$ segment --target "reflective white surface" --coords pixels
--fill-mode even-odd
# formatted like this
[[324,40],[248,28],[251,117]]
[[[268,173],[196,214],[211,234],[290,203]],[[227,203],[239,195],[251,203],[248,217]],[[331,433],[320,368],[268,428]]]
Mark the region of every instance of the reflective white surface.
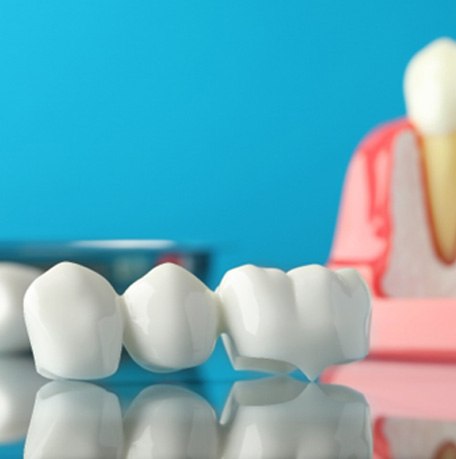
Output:
[[117,397],[103,388],[91,384],[78,382],[50,382],[38,392],[26,441],[24,457],[28,459],[122,457],[130,459],[149,458],[249,458],[353,458],[365,459],[371,457],[372,445],[368,404],[360,393],[341,386],[320,386],[312,383],[308,384],[286,377],[235,383],[219,422],[210,403],[195,393],[182,387],[169,385],[153,385],[143,390],[134,400],[122,418]]

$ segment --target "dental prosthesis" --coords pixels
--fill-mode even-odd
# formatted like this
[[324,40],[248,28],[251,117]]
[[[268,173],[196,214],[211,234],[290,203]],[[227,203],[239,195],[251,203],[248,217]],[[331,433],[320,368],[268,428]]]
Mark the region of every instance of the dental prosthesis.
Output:
[[294,269],[286,273],[278,269],[263,268],[247,265],[228,271],[216,291],[212,292],[192,274],[181,267],[170,263],[160,265],[131,285],[120,297],[104,277],[83,266],[63,261],[35,279],[26,291],[24,299],[24,316],[37,370],[41,375],[51,379],[77,379],[88,380],[106,377],[117,371],[123,343],[133,359],[144,368],[158,372],[169,372],[197,366],[209,358],[220,333],[234,368],[274,372],[288,372],[298,368],[312,381],[328,366],[361,359],[367,354],[369,345],[370,305],[369,290],[359,274],[353,269],[330,270],[321,266],[311,265]]
[[405,72],[404,85],[407,118],[390,122],[376,129],[364,139],[354,154],[346,177],[336,233],[329,263],[330,268],[355,267],[367,281],[373,293],[373,316],[370,355],[377,358],[449,361],[456,362],[456,335],[453,330],[456,316],[456,150],[456,42],[447,37],[434,41],[416,54],[409,63]]

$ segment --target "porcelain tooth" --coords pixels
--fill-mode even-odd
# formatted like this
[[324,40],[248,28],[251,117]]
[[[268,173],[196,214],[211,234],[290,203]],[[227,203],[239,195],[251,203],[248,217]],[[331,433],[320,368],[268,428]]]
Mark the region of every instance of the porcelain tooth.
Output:
[[94,379],[106,377],[114,373],[118,367],[122,345],[123,321],[119,304],[119,298],[111,286],[102,276],[87,268],[73,263],[62,262],[43,274],[33,282],[27,291],[24,300],[24,314],[37,370],[41,375],[54,379]]
[[196,366],[207,360],[213,350],[218,333],[219,319],[219,308],[217,296],[191,273],[176,264],[166,263],[155,268],[128,288],[123,297],[124,301],[126,330],[125,331],[125,345],[131,357],[142,366],[153,371],[164,372],[173,371]]
[[287,372],[297,367],[312,381],[328,366],[360,359],[367,354],[369,345],[370,295],[366,284],[355,270],[345,269],[335,272],[321,266],[313,265],[298,268],[286,273],[277,269],[259,268],[248,264],[230,271],[225,275],[217,291],[221,299],[225,324],[223,339],[234,368],[278,372]]

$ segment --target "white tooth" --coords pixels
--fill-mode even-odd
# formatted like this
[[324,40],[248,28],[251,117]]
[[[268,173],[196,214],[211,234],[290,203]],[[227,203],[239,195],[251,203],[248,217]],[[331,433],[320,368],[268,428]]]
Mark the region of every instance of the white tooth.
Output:
[[363,459],[372,457],[372,442],[368,404],[360,393],[341,386],[306,384],[287,378],[275,378],[264,380],[240,382],[234,384],[221,418],[224,449],[222,458],[227,459],[241,458],[258,459],[281,457],[320,458]]
[[25,355],[16,355],[15,357],[0,357],[0,443],[8,443],[22,441],[26,434],[32,411],[36,393],[40,387],[46,383],[46,380],[38,375],[35,370],[32,357]]
[[456,93],[455,89],[456,71],[456,43],[447,37],[435,41],[414,56],[408,65],[405,75],[404,86],[408,115],[422,133],[429,135],[435,135],[451,133],[456,131]]
[[75,458],[82,459],[116,459],[122,457],[123,443],[122,416],[119,403],[117,397],[103,389],[92,384],[77,382],[51,382],[42,388],[37,394],[29,429],[26,440],[24,454],[25,459]]
[[23,301],[25,292],[31,283],[41,274],[41,270],[31,267],[14,263],[2,262],[0,268],[0,352],[7,352],[25,350],[30,348],[29,341],[25,327],[23,313]]
[[312,381],[328,366],[362,358],[368,353],[370,312],[370,297],[368,289],[361,277],[355,270],[345,269],[337,272],[315,265],[298,268],[286,273],[277,269],[265,269],[247,265],[227,272],[217,291],[221,298],[226,330],[223,336],[231,361],[236,369],[246,369],[285,372],[297,367]]
[[126,454],[126,459],[142,459],[146,457],[152,457],[172,459],[190,458],[209,459],[220,457],[218,453],[218,441],[217,422],[213,409],[204,399],[185,389],[171,386],[162,386],[158,385],[147,388],[136,398],[128,410],[124,419]]
[[172,371],[195,366],[201,364],[210,356],[216,341],[218,325],[218,298],[200,281],[185,269],[167,262],[155,268],[128,288],[124,295],[126,317],[124,343],[131,357],[145,368],[161,372]]
[[73,263],[63,262],[46,272],[33,282],[27,291],[24,300],[25,320],[38,372],[47,378],[82,379],[94,379],[109,376],[115,372],[119,363],[122,344],[123,322],[119,305],[119,299],[109,283],[100,275],[86,268]]

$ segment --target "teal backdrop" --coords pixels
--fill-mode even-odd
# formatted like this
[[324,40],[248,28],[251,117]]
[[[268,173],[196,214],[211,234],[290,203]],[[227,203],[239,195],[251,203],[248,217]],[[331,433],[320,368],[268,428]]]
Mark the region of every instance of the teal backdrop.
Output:
[[246,262],[289,268],[306,263],[326,261],[330,247],[343,179],[351,153],[363,136],[375,125],[403,115],[402,75],[408,59],[429,41],[444,35],[456,37],[456,2],[451,0],[423,1],[303,1],[120,1],[116,0],[42,1],[3,0],[0,5],[0,239],[137,238],[164,238],[211,243],[218,255],[210,283],[215,284],[225,269]]

